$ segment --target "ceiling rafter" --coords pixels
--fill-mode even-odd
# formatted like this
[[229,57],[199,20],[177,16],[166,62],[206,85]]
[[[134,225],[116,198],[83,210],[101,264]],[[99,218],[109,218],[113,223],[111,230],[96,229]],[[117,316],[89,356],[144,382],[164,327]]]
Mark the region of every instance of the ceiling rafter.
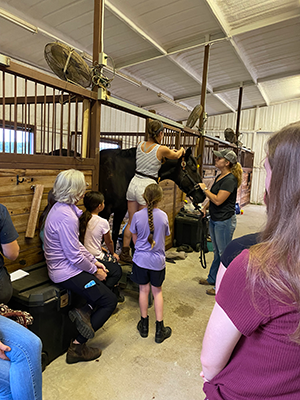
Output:
[[[230,41],[238,57],[245,67],[250,75],[255,85],[256,84],[257,84],[257,78],[249,63],[246,59],[245,55],[243,53],[239,48],[235,41],[231,36],[231,32],[229,27],[219,8],[216,3],[212,0],[206,0],[207,3],[215,17],[218,21],[227,37],[230,37]],[[270,103],[269,99],[264,90],[263,91],[261,85],[257,85],[258,88],[260,92],[260,93],[267,105]]]
[[234,28],[230,30],[230,34],[232,37],[235,36],[249,32],[250,32],[257,29],[276,24],[282,22],[287,21],[298,18],[300,17],[293,14],[295,13],[291,14],[287,13],[276,15],[272,17],[270,17],[261,21],[249,24],[246,24],[241,27],[237,28]]
[[[131,20],[122,13],[118,8],[114,6],[107,0],[105,2],[106,9],[107,8],[123,22],[127,24],[132,30],[138,34],[144,39],[146,40],[163,54],[141,62],[144,62],[152,60],[163,57],[166,57],[176,65],[188,75],[196,82],[201,86],[202,84],[202,79],[193,71],[185,66],[174,57],[173,55],[178,53],[209,44],[222,40],[231,40],[228,36],[219,37],[211,41],[209,35],[206,35],[205,41],[203,43],[175,50],[169,53],[164,49],[152,38],[147,34],[140,28]],[[220,96],[214,93],[213,89],[207,84],[207,89],[209,93],[217,98],[228,108],[232,111],[236,111],[233,107]],[[130,66],[139,64],[140,62],[129,64],[125,65],[127,66],[118,67],[118,70],[124,69]],[[147,83],[144,81],[143,85],[148,87]],[[133,78],[141,80],[138,76]],[[170,94],[166,93],[167,96],[171,98]],[[165,92],[161,89],[160,92]],[[178,99],[177,102],[181,102]],[[152,88],[153,91],[153,85]]]
[[200,43],[189,46],[179,47],[170,51],[165,54],[160,55],[149,58],[145,58],[138,61],[117,66],[117,70],[130,67],[133,66],[147,62],[174,55],[180,53],[195,49],[197,48],[206,46],[207,44],[211,44],[218,43],[218,42],[226,40],[226,41],[230,39],[222,34],[218,33],[220,34],[210,35],[210,40],[207,40],[207,38],[203,37],[201,42]]
[[163,54],[167,54],[167,51],[162,47],[153,39],[140,28],[130,19],[116,7],[111,3],[107,0],[105,2],[105,7],[121,20],[123,22],[127,24],[130,28],[144,39],[154,46],[155,48]]
[[295,70],[293,71],[288,71],[272,75],[267,76],[263,78],[258,78],[257,81],[259,83],[267,82],[270,81],[285,78],[291,77],[295,76],[300,75],[300,70]]

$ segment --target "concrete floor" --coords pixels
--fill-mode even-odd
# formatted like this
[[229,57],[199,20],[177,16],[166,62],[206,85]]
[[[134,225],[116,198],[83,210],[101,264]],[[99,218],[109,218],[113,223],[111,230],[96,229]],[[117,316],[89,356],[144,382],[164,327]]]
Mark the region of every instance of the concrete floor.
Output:
[[[123,290],[127,300],[118,306],[119,311],[113,315],[90,343],[102,347],[103,353],[99,360],[71,365],[65,363],[65,354],[53,361],[43,373],[43,400],[67,400],[72,399],[91,400],[201,400],[205,398],[202,388],[202,379],[198,376],[201,370],[200,357],[202,339],[215,299],[205,293],[206,288],[197,284],[200,277],[206,278],[208,272],[200,266],[198,253],[193,252],[184,260],[176,261],[176,264],[167,263],[167,275],[163,286],[164,302],[164,320],[166,325],[171,325],[173,332],[172,337],[161,344],[156,344],[154,340],[155,324],[154,306],[149,309],[150,329],[148,338],[141,338],[136,328],[137,323],[140,317],[138,303],[138,293],[128,289]],[[244,208],[244,215],[237,215],[238,221],[235,237],[260,230],[265,220],[265,206],[249,205]],[[209,252],[206,256],[209,269],[213,253]]]

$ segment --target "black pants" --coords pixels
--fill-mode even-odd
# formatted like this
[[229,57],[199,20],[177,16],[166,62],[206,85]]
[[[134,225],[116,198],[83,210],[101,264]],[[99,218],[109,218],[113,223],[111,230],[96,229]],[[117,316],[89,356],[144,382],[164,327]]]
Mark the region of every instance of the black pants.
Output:
[[8,273],[6,268],[3,266],[0,270],[0,303],[2,303],[7,304],[11,298],[13,293],[13,289],[9,273]]
[[[65,281],[60,283],[61,286],[74,292],[85,298],[88,304],[94,308],[91,317],[91,323],[94,330],[95,331],[102,327],[109,318],[117,306],[117,298],[116,296],[105,283],[99,280],[93,275],[84,271],[79,274]],[[79,334],[76,340],[80,343],[84,343],[88,340]]]
[[122,270],[120,265],[116,262],[97,260],[101,263],[109,270],[106,280],[102,282],[110,289],[114,289],[112,288],[117,285],[122,276]]

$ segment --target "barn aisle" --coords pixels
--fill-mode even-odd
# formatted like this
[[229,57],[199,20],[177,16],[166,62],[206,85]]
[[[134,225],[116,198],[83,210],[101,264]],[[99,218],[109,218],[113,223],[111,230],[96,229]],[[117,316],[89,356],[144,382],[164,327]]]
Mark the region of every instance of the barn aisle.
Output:
[[[119,310],[110,319],[91,342],[102,348],[103,353],[99,360],[71,365],[66,364],[64,355],[52,362],[43,373],[43,400],[67,400],[71,399],[94,400],[200,400],[205,398],[202,389],[202,379],[198,376],[201,370],[200,359],[201,343],[209,316],[214,304],[214,297],[205,294],[205,288],[198,284],[199,277],[206,277],[207,272],[201,268],[198,253],[193,252],[184,260],[176,261],[176,264],[167,263],[167,274],[163,289],[165,304],[165,323],[173,328],[172,337],[161,344],[154,343],[155,319],[153,306],[149,311],[150,323],[149,337],[144,339],[139,336],[136,326],[139,319],[138,295],[135,291],[125,290],[126,302],[118,306]],[[258,231],[265,220],[265,206],[249,205],[244,208],[244,215],[238,215],[238,222],[235,237]],[[212,253],[207,254],[208,267],[212,260]]]

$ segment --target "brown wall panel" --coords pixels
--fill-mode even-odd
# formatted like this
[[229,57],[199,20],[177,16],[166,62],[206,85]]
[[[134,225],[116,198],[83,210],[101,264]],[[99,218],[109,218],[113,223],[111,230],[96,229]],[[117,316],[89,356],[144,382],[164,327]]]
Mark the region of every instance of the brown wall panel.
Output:
[[[49,190],[53,187],[54,182],[57,175],[62,169],[12,169],[0,169],[0,203],[6,206],[12,218],[13,223],[19,235],[18,241],[20,248],[20,255],[16,261],[5,260],[5,264],[10,272],[33,264],[42,261],[44,257],[39,236],[38,228],[36,229],[34,238],[30,239],[25,237],[34,191],[34,185],[39,184],[44,184],[44,191],[39,212],[39,217],[47,204],[47,198]],[[88,185],[88,189],[92,188],[93,170],[84,170],[85,178]],[[82,199],[78,204],[79,208],[84,208]],[[20,180],[25,179],[22,183],[17,184],[17,174]]]

